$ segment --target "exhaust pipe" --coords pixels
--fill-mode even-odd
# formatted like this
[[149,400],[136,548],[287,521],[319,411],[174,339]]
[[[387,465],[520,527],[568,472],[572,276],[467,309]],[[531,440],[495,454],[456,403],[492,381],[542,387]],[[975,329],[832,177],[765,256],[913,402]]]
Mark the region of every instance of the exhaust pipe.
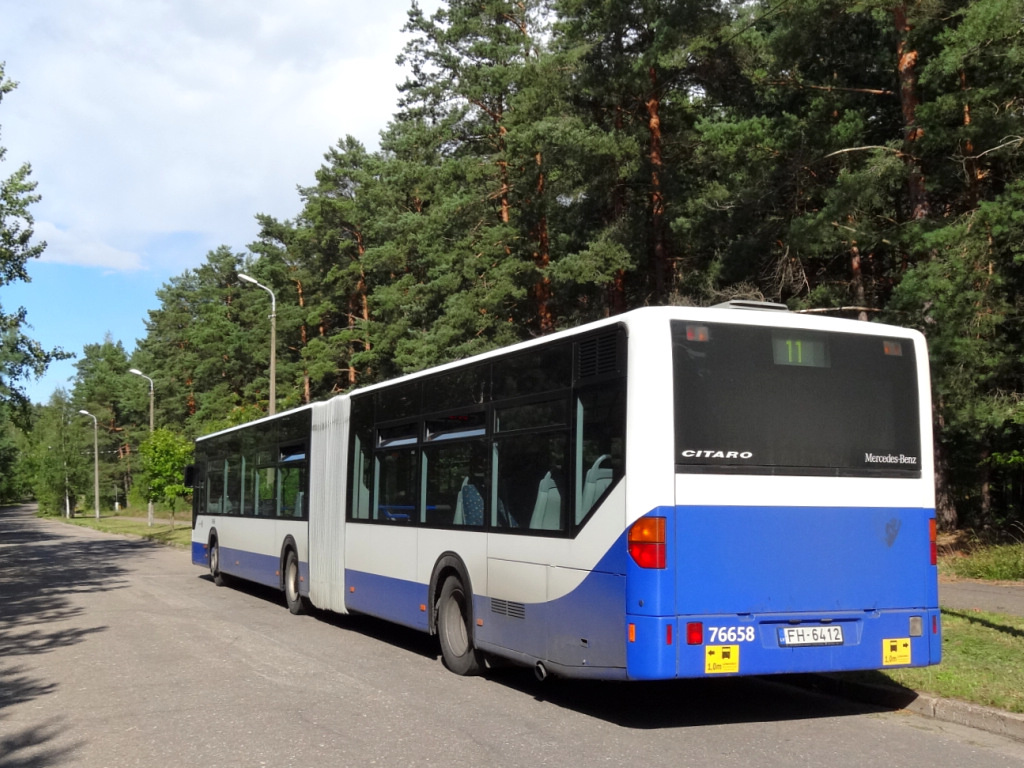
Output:
[[536,678],[541,682],[545,681],[548,675],[548,672],[543,662],[537,662],[534,670]]

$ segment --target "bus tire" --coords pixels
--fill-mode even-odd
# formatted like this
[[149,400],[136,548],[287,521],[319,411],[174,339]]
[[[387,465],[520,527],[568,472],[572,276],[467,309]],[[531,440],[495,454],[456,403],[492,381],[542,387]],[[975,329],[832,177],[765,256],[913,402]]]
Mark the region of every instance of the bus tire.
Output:
[[306,603],[300,592],[299,560],[294,549],[288,549],[284,557],[283,581],[283,589],[287,606],[292,615],[299,615],[306,612]]
[[219,586],[225,586],[226,582],[226,578],[220,569],[219,545],[217,539],[215,538],[211,540],[209,547],[209,564],[211,577],[215,585]]
[[463,677],[478,674],[482,666],[480,653],[473,647],[469,605],[470,597],[457,576],[449,576],[443,584],[437,604],[437,628],[444,664],[451,671]]

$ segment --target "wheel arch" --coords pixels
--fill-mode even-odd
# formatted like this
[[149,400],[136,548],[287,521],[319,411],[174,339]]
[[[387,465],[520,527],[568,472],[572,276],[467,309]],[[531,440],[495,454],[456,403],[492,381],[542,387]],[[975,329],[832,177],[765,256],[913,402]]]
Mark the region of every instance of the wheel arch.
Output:
[[[219,547],[219,534],[215,526],[211,526],[208,533],[205,548],[206,563],[209,568],[212,564],[212,551],[215,545]],[[222,571],[222,567],[218,569]]]
[[279,555],[279,565],[278,569],[279,581],[279,587],[283,592],[285,589],[285,581],[286,575],[285,571],[286,559],[289,551],[293,551],[298,559],[299,557],[299,548],[293,536],[290,534],[284,537]]
[[469,598],[467,602],[467,610],[469,614],[469,626],[471,630],[475,630],[473,599],[474,592],[468,569],[460,556],[453,552],[448,551],[440,555],[435,563],[431,576],[428,591],[428,604],[430,608],[428,612],[428,631],[430,635],[437,635],[437,603],[441,589],[446,579],[450,576],[455,576],[459,578]]

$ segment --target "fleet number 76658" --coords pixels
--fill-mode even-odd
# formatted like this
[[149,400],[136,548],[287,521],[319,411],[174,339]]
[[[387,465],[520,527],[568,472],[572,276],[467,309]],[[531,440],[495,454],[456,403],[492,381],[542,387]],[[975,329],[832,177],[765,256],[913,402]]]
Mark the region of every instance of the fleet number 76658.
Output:
[[752,626],[732,626],[730,627],[709,627],[709,644],[735,643],[744,642],[753,642],[755,639],[755,628]]

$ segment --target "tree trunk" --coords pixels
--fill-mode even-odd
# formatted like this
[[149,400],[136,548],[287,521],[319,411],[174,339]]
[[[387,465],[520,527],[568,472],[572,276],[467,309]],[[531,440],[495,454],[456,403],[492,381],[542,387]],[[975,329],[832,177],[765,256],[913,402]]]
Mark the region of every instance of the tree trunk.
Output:
[[[499,190],[500,219],[503,224],[508,224],[510,220],[510,185],[506,143],[507,129],[504,125],[498,124],[498,146],[499,158],[498,162],[500,191]],[[501,113],[498,118],[501,119]]]
[[[308,405],[311,401],[311,386],[308,366],[303,366],[303,403]],[[305,314],[303,311],[300,326],[300,343],[302,348],[305,349],[308,343],[308,326],[305,320]],[[298,303],[301,310],[305,308],[303,287],[300,280],[295,280],[298,298]]]
[[647,114],[650,145],[649,158],[651,169],[651,221],[653,244],[653,270],[655,282],[655,300],[662,303],[667,297],[671,282],[671,268],[665,236],[665,204],[662,186],[663,161],[662,148],[662,133],[659,112],[660,104],[658,74],[655,66],[650,66],[648,72],[651,88],[651,96],[645,103]]
[[[359,279],[357,283],[355,292],[349,296],[348,317],[348,328],[353,331],[356,326],[356,317],[361,318],[365,328],[369,318],[368,292],[365,272],[362,267],[366,247],[361,231],[356,230],[352,232],[355,240],[357,257],[360,266]],[[357,371],[352,361],[353,355],[355,354],[354,343],[348,343],[348,357],[347,380],[349,387],[355,387],[357,379]],[[363,343],[364,351],[370,351],[370,343],[367,337]]]
[[850,256],[852,289],[854,296],[854,301],[855,305],[862,308],[858,314],[858,320],[863,321],[867,321],[868,317],[867,313],[863,308],[866,307],[866,295],[864,284],[861,262],[861,255],[856,241],[851,241]]
[[994,528],[994,521],[992,515],[992,507],[990,451],[986,448],[982,450],[978,469],[979,475],[978,479],[979,483],[980,499],[979,521],[982,528],[990,530]]
[[[620,268],[615,274],[613,281],[607,287],[607,308],[609,317],[625,312],[627,308],[626,291],[626,271]],[[624,184],[620,179],[615,185],[612,191],[612,221],[619,222],[625,215],[627,206],[626,197],[626,190]],[[617,109],[614,123],[616,131],[621,131],[624,125],[622,109]]]
[[958,525],[958,517],[949,481],[949,466],[944,449],[939,439],[944,426],[944,420],[941,414],[941,402],[936,402],[933,406],[933,414],[936,438],[934,444],[935,482],[935,496],[937,525],[940,530],[947,531],[955,531]]
[[535,156],[538,173],[536,188],[536,203],[540,214],[535,232],[537,248],[533,255],[534,264],[540,275],[538,282],[533,287],[533,296],[538,327],[542,336],[555,331],[554,319],[550,305],[552,295],[551,282],[547,272],[550,262],[550,249],[547,219],[544,213],[545,175],[542,164],[543,156],[539,151]]
[[[979,191],[982,177],[977,159],[974,155],[974,146],[968,135],[964,143],[964,167],[968,183],[968,199],[967,204],[970,209],[976,208],[980,196]],[[963,108],[963,125],[966,130],[971,126],[971,114],[970,105],[965,97]],[[967,92],[966,71],[960,70],[960,86],[962,94]]]
[[913,28],[908,19],[906,2],[892,8],[895,27],[900,36],[897,52],[898,62],[899,89],[904,127],[904,152],[909,165],[908,188],[908,200],[912,220],[917,220],[927,217],[929,210],[924,173],[916,153],[917,144],[923,136],[923,130],[916,122],[916,110],[920,103],[917,69],[919,54],[910,47],[909,35]]

